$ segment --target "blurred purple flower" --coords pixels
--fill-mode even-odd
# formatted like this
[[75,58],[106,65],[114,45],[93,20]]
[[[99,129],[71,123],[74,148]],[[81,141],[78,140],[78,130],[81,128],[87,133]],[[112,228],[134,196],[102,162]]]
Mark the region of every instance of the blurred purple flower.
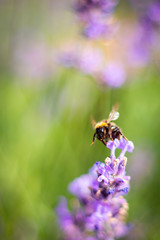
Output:
[[132,30],[132,34],[129,38],[129,60],[132,65],[138,67],[143,67],[150,62],[153,56],[153,51],[155,47],[157,52],[157,33],[159,32],[160,28],[160,2],[159,0],[155,0],[153,1],[148,1],[141,3],[141,5],[135,4],[137,3],[134,4],[138,11],[139,16],[139,20],[134,30]]
[[92,10],[96,10],[97,9],[99,11],[106,13],[111,13],[114,9],[114,8],[117,4],[118,1],[116,0],[76,0],[74,6],[75,11],[78,13],[82,14],[87,13],[87,14],[91,12]]
[[97,39],[103,37],[107,37],[111,31],[107,31],[109,30],[110,21],[110,17],[113,12],[116,5],[117,5],[118,1],[114,0],[76,0],[74,5],[74,9],[80,21],[83,25],[84,31],[83,31],[85,35],[89,38],[93,39]]
[[160,24],[160,1],[158,0],[156,1],[151,2],[151,4],[149,6],[148,12],[148,16],[152,22],[153,21],[155,23]]
[[121,64],[117,62],[111,62],[107,64],[105,69],[104,70],[101,75],[102,81],[109,86],[115,88],[122,86],[126,79],[126,75],[125,70],[122,64]]
[[125,81],[126,79],[126,74],[124,66],[119,62],[117,61],[108,62],[106,66],[105,61],[105,57],[104,53],[97,48],[94,48],[90,46],[77,45],[73,46],[72,44],[72,47],[66,47],[66,49],[62,50],[61,51],[58,57],[58,62],[67,68],[71,68],[71,67],[79,70],[88,75],[91,75],[96,80],[98,84],[102,84],[114,88],[121,87]]
[[150,60],[151,54],[151,48],[153,47],[155,40],[154,32],[149,20],[147,19],[142,19],[132,32],[131,36],[129,38],[129,49],[130,47],[129,55],[129,59],[130,63],[134,66],[138,66],[142,67],[146,65]]
[[[74,180],[69,186],[69,191],[77,197],[78,204],[74,205],[72,203],[72,211],[68,210],[67,204],[65,199],[61,199],[57,211],[60,225],[64,234],[63,238],[69,240],[83,239],[88,240],[105,240],[107,239],[112,240],[116,238],[122,237],[127,234],[131,227],[132,226],[124,224],[127,213],[128,207],[127,201],[123,197],[123,195],[127,194],[129,190],[129,185],[130,177],[125,175],[125,170],[127,159],[125,156],[126,151],[133,152],[134,146],[131,141],[127,141],[123,139],[119,140],[116,139],[114,142],[110,141],[107,143],[107,147],[111,150],[111,157],[107,157],[104,163],[99,162],[95,163],[88,173]],[[115,155],[115,150],[118,148],[122,149],[121,153],[117,159]]]
[[[75,223],[75,219],[77,218],[78,214],[78,212],[77,212],[74,217],[70,212],[68,208],[66,199],[63,196],[60,200],[59,204],[57,208],[57,213],[59,217],[59,223],[62,228],[65,235],[65,239],[69,240],[73,240],[77,239],[80,240],[84,239],[84,235],[82,231],[77,227]],[[78,222],[77,220],[77,225],[79,221],[80,223],[80,218]]]
[[83,51],[82,49],[80,53],[79,51],[79,60],[77,65],[77,69],[78,69],[87,74],[89,74],[93,75],[99,71],[103,65],[104,57],[102,53],[99,49],[88,47],[84,48],[83,47]]
[[89,190],[88,186],[92,186],[93,183],[95,178],[96,178],[96,167],[95,165],[90,169],[89,174],[82,175],[81,177],[77,178],[72,182],[70,183],[69,188],[68,188],[71,193],[75,195],[77,195],[78,198],[83,198],[88,195],[90,194],[90,190]]
[[102,36],[106,36],[111,34],[111,28],[109,24],[107,26],[106,23],[103,19],[99,19],[98,16],[96,19],[96,17],[91,19],[90,20],[86,25],[84,31],[84,35],[88,37],[88,38],[95,39],[100,38]]
[[59,55],[58,58],[58,62],[67,68],[71,68],[72,67],[77,69],[81,71],[86,74],[90,74],[93,75],[98,72],[103,65],[104,57],[101,51],[98,49],[92,47],[80,45],[72,45],[72,48],[71,46],[67,46],[64,50],[61,50]]

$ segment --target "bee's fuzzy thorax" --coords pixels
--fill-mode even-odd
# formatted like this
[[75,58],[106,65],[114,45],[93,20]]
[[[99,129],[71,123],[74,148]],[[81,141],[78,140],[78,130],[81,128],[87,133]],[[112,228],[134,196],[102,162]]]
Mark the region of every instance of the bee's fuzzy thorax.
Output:
[[103,121],[96,123],[95,128],[96,130],[96,128],[105,127],[103,126],[108,127],[108,123],[104,121]]

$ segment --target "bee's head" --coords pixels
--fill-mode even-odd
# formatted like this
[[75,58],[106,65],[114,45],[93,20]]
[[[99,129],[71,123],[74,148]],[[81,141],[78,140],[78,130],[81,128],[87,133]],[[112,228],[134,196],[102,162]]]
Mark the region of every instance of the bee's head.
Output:
[[95,141],[96,136],[97,138],[97,139],[102,141],[103,138],[103,140],[105,139],[105,135],[107,131],[108,124],[104,119],[103,121],[96,123],[94,127],[95,128],[95,132],[93,138],[91,146],[92,145],[93,145]]

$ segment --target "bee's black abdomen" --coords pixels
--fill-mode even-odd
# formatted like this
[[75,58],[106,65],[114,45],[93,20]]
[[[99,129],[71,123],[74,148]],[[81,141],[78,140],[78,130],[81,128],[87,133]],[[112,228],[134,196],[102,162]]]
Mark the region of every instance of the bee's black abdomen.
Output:
[[115,127],[112,131],[112,136],[113,140],[117,138],[120,139],[121,134],[122,136],[121,131],[119,127]]

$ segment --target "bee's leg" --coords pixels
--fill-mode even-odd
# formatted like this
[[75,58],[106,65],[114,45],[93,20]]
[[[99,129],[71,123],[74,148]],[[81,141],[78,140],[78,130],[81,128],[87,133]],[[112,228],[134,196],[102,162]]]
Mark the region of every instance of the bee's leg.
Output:
[[121,130],[119,130],[119,136],[120,134],[119,138],[119,140],[121,136],[127,141],[129,140],[126,138]]
[[96,136],[96,132],[95,131],[93,138],[91,145],[93,145],[95,141]]
[[119,132],[117,134],[117,139],[120,140],[122,136],[122,134],[123,133]]
[[111,140],[114,141],[112,136],[112,132],[111,125],[112,124],[108,123],[108,135]]
[[122,137],[127,141],[129,140],[122,134]]
[[105,146],[106,146],[107,142],[106,141],[102,139],[101,141],[102,141]]

